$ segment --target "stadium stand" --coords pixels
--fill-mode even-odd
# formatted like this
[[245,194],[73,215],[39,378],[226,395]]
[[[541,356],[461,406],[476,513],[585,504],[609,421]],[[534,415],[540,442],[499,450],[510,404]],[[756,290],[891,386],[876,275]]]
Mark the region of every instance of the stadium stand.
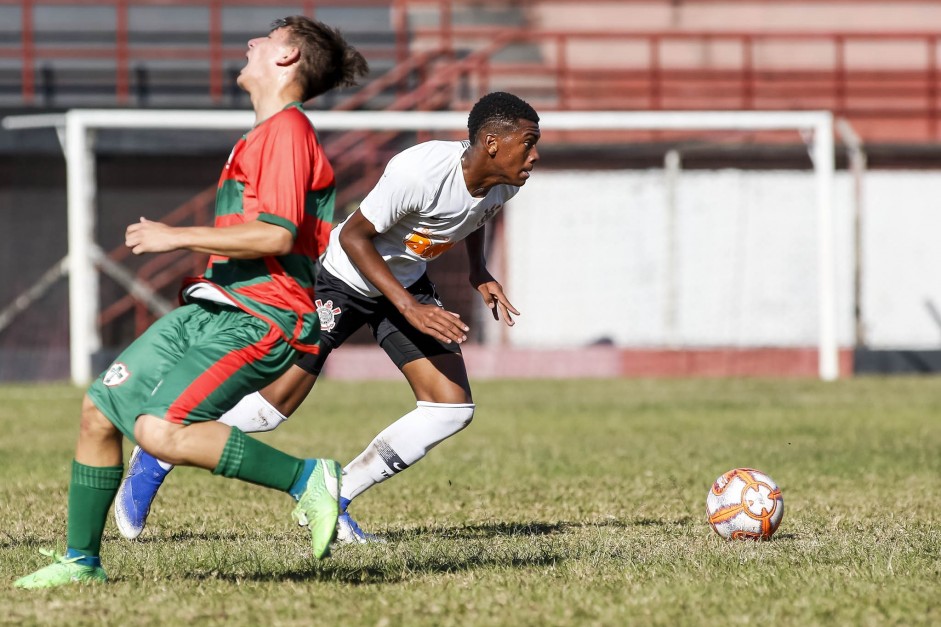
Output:
[[[464,106],[480,92],[510,86],[544,109],[829,109],[850,119],[866,141],[921,142],[938,139],[938,45],[941,5],[925,0],[880,1],[740,0],[595,0],[589,3],[560,0],[499,1],[369,0],[318,2],[307,0],[282,7],[315,15],[341,27],[372,61],[374,77],[397,77],[367,98],[354,98],[356,108]],[[0,107],[136,106],[173,107],[244,106],[233,84],[246,41],[271,10],[256,0],[0,0]],[[334,108],[339,102],[327,98],[316,106]],[[411,92],[412,100],[395,101]]]

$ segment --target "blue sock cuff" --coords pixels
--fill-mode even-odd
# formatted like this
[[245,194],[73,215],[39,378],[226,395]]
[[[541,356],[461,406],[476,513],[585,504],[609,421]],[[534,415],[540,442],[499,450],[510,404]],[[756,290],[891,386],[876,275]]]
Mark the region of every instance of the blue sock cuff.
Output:
[[79,559],[75,562],[84,566],[97,567],[101,567],[101,561],[99,556],[91,556],[71,548],[68,548],[65,554],[66,559],[70,559],[78,557]]
[[306,489],[307,483],[309,478],[316,467],[317,460],[313,459],[305,459],[303,468],[300,474],[294,483],[288,491],[291,496],[297,501]]
[[339,506],[339,510],[341,514],[346,512],[351,499],[346,498],[344,497],[340,497],[338,502]]

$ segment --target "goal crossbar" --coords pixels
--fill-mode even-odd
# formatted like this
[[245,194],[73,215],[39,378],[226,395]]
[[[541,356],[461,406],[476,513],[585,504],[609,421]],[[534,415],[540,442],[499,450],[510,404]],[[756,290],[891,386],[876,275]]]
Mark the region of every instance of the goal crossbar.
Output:
[[[3,119],[4,129],[56,128],[65,154],[67,171],[70,370],[73,383],[85,385],[92,377],[91,356],[101,348],[101,336],[97,325],[98,281],[94,266],[94,237],[96,190],[94,134],[99,129],[180,129],[225,130],[250,129],[255,120],[251,111],[119,110],[77,109],[63,113],[11,116]],[[810,155],[815,174],[815,200],[818,226],[817,251],[818,291],[818,377],[831,381],[839,377],[838,350],[836,335],[836,266],[833,185],[835,163],[833,114],[828,111],[568,111],[541,113],[540,124],[544,130],[563,131],[596,130],[668,130],[795,131],[805,133],[811,145]],[[383,111],[320,111],[307,114],[320,130],[343,130],[466,131],[467,115],[459,112]]]

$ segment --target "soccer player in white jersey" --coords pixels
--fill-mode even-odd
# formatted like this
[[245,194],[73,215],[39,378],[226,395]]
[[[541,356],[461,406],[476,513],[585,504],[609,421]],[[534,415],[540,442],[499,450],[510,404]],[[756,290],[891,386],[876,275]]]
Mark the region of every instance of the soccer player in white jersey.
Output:
[[[311,391],[330,353],[365,324],[407,379],[416,397],[417,407],[385,428],[343,471],[337,539],[342,542],[367,542],[377,538],[362,531],[346,510],[351,500],[366,490],[415,464],[434,446],[465,428],[471,422],[475,408],[460,347],[470,330],[459,315],[444,309],[426,272],[426,264],[464,239],[469,262],[469,280],[497,319],[512,327],[517,312],[487,268],[484,253],[484,226],[525,183],[539,157],[536,145],[540,136],[537,112],[514,94],[497,92],[482,97],[471,110],[468,121],[469,141],[429,141],[403,151],[390,161],[382,177],[357,210],[333,230],[314,292],[321,323],[320,353],[304,357],[267,388],[246,397],[219,421],[248,432],[272,430],[292,414]],[[136,538],[142,531],[154,497],[171,466],[136,449],[118,495],[115,516],[120,531],[126,538]]]

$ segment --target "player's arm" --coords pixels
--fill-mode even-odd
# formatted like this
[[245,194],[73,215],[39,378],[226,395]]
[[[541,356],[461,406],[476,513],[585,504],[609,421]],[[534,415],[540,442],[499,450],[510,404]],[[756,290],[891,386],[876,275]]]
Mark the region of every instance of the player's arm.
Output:
[[506,326],[513,326],[515,322],[510,314],[520,315],[519,311],[509,302],[500,283],[496,281],[486,268],[485,249],[485,227],[483,226],[473,232],[465,239],[465,243],[469,264],[469,281],[481,296],[484,302],[490,309],[495,320],[500,320],[501,314]]
[[139,223],[130,224],[126,231],[125,242],[134,254],[167,252],[182,249],[240,259],[247,259],[288,254],[292,249],[294,236],[288,229],[278,225],[258,220],[224,227],[174,227],[142,218]]
[[419,303],[400,283],[394,276],[377,250],[373,241],[378,234],[374,225],[358,209],[346,220],[339,237],[339,242],[346,254],[358,269],[403,315],[409,323],[419,330],[441,341],[462,343],[467,340],[466,333],[469,329],[460,319],[459,315],[434,305]]

